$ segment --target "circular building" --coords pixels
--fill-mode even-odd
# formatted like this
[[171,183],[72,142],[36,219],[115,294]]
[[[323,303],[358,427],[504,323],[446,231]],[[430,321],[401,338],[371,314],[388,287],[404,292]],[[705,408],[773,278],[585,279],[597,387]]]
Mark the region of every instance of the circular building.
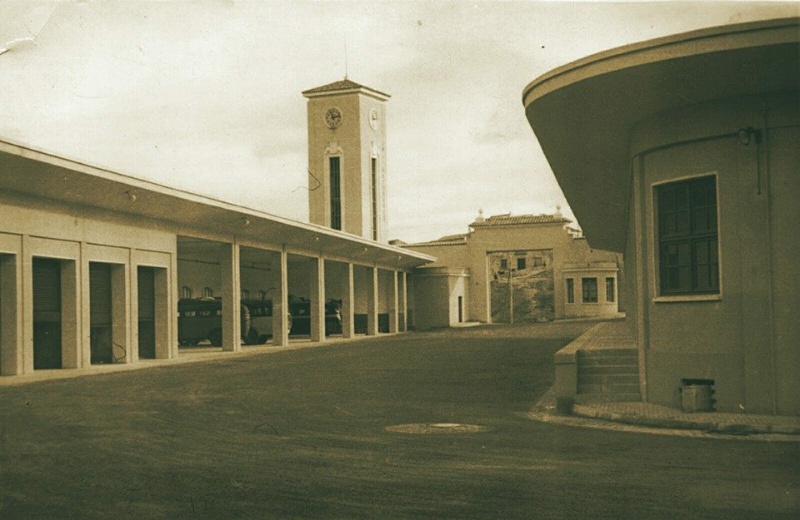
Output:
[[680,407],[683,389],[700,385],[708,389],[713,410],[800,416],[800,273],[800,242],[795,235],[800,216],[800,17],[711,28],[630,45],[593,55],[554,70],[533,81],[524,90],[523,101],[529,121],[560,184],[592,247],[625,253],[623,282],[628,318],[639,353],[641,395],[645,401]]

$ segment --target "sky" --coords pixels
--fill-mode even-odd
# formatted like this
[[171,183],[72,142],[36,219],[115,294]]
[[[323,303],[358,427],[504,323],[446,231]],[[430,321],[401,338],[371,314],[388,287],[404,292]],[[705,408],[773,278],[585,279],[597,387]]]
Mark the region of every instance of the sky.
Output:
[[526,119],[521,99],[523,87],[547,71],[588,55],[622,45],[710,26],[800,15],[800,2],[677,2],[399,1],[237,1],[209,0],[162,2],[0,0],[0,138],[140,178],[301,221],[308,222],[306,100],[300,92],[345,78],[392,95],[387,104],[388,238],[414,242],[465,232],[481,208],[485,215],[554,213],[559,205],[567,218],[573,216]]

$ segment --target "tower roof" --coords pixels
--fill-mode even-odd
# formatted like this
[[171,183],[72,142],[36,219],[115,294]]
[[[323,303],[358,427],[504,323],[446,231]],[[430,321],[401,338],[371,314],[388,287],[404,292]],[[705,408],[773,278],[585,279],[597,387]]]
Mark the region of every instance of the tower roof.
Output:
[[357,83],[345,78],[345,79],[301,92],[307,98],[356,93],[360,93],[383,101],[389,99],[390,95],[363,85]]

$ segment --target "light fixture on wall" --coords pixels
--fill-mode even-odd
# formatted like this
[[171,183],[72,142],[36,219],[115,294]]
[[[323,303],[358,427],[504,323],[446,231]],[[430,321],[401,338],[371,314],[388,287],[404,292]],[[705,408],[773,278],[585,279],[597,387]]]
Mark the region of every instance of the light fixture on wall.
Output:
[[135,202],[137,199],[137,197],[135,193],[131,191],[126,191],[125,193],[127,197],[130,202]]
[[242,217],[242,225],[243,227],[247,227],[250,226],[251,222],[247,217]]
[[741,145],[746,146],[750,144],[752,139],[755,139],[756,144],[760,144],[761,140],[761,131],[751,127],[746,128],[740,128],[737,133],[738,140]]

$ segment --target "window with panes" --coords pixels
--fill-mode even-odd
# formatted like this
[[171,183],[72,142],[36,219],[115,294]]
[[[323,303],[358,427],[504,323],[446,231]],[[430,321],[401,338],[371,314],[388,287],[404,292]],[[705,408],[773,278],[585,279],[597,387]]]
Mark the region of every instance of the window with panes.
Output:
[[657,186],[656,193],[659,258],[659,286],[661,295],[714,294],[719,292],[717,209],[716,176],[706,176]]
[[582,301],[585,303],[596,303],[598,300],[598,291],[597,278],[591,277],[593,278],[582,278]]

